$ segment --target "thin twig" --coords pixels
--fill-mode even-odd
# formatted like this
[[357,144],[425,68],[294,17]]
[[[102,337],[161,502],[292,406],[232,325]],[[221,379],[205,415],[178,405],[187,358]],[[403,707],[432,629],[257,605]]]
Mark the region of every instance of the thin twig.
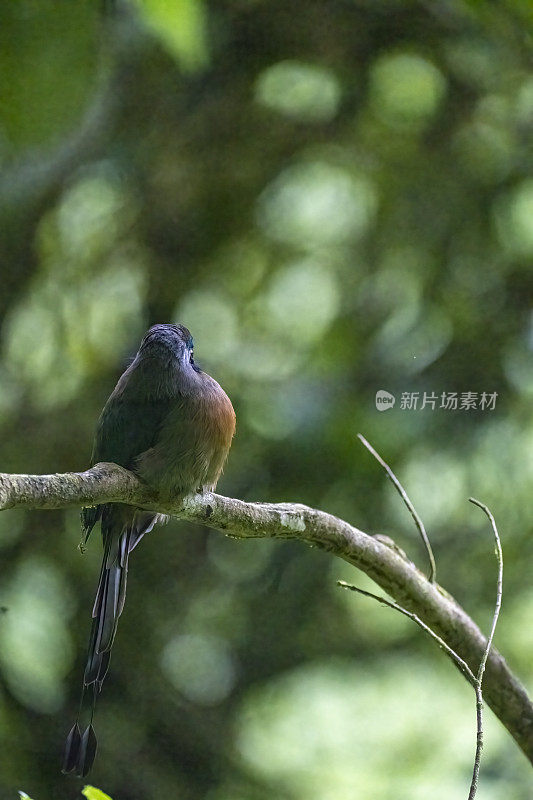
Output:
[[476,707],[477,739],[476,756],[474,771],[474,777],[471,784],[468,800],[474,800],[477,787],[477,780],[479,772],[479,761],[481,753],[483,732],[482,727],[482,698],[480,680],[475,676],[466,662],[451,648],[428,626],[414,614],[397,604],[382,597],[342,581],[337,581],[337,585],[374,599],[380,603],[398,611],[412,620],[435,640],[440,647],[444,649],[461,670],[474,689],[476,696]]
[[392,470],[389,466],[369,443],[363,435],[359,433],[357,436],[362,443],[375,458],[385,470],[388,476],[402,498],[410,513],[421,536],[428,556],[430,567],[428,578],[429,582],[436,583],[436,565],[432,549],[423,523],[402,485]]
[[[497,593],[491,631],[476,675],[474,675],[467,663],[440,637],[414,613],[410,612],[398,604],[387,599],[342,581],[336,582],[339,586],[374,599],[380,603],[398,611],[412,620],[435,640],[440,647],[452,658],[472,685],[476,696],[476,749],[473,774],[469,791],[468,800],[474,800],[477,791],[481,757],[483,746],[483,707],[482,684],[485,668],[492,644],[501,606],[503,577],[503,556],[500,539],[494,518],[487,506],[473,498],[469,498],[470,502],[481,508],[490,520],[495,537],[498,566]],[[371,448],[360,435],[361,439],[373,453]],[[374,453],[375,457],[382,462],[378,455]],[[384,463],[385,468],[389,471]]]
[[474,498],[469,498],[469,502],[481,508],[490,520],[495,539],[496,547],[496,553],[498,564],[497,595],[491,630],[485,651],[480,664],[477,677],[478,681],[482,681],[488,656],[491,648],[501,607],[502,597],[503,573],[503,555],[500,538],[494,518],[488,507]]
[[501,543],[494,517],[487,506],[474,498],[469,498],[470,502],[482,509],[490,521],[495,538],[498,567],[497,592],[491,630],[477,673],[475,686],[476,696],[477,734],[475,761],[468,800],[473,800],[477,790],[483,741],[483,708],[482,683],[486,664],[492,644],[501,606],[502,598],[503,574],[503,556]]
[[470,683],[475,687],[476,685],[476,677],[471,670],[467,663],[439,636],[415,614],[409,611],[398,604],[383,597],[372,593],[357,587],[344,581],[339,580],[336,585],[374,599],[380,603],[398,611],[416,623],[421,628],[433,638],[436,643],[452,658]]

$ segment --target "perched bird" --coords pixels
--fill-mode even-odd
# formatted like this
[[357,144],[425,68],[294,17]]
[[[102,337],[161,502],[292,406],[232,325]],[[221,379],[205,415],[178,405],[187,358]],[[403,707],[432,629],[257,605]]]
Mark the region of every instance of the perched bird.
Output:
[[[230,400],[219,384],[196,365],[193,358],[193,338],[184,325],[159,324],[151,327],[144,337],[135,358],[120,378],[103,409],[97,429],[90,465],[103,461],[116,463],[130,470],[163,496],[179,499],[195,491],[214,489],[221,474],[235,430],[235,414]],[[92,615],[93,619],[78,717],[66,740],[62,771],[85,776],[91,768],[96,752],[96,739],[92,724],[95,702],[109,667],[110,656],[119,618],[124,606],[129,555],[144,535],[152,530],[155,524],[166,520],[166,516],[119,503],[111,503],[81,510],[84,543],[100,519],[104,553]],[[78,725],[86,687],[92,687],[93,697],[90,723],[82,736]]]

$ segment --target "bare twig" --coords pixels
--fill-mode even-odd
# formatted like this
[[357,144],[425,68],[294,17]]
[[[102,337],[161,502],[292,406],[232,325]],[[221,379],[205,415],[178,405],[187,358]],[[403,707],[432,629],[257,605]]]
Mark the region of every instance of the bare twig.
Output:
[[490,521],[495,538],[498,567],[497,589],[495,606],[490,634],[477,672],[475,685],[476,697],[477,733],[476,752],[472,780],[468,800],[473,800],[477,790],[481,756],[483,745],[483,706],[482,683],[487,661],[493,640],[501,606],[502,598],[503,574],[503,556],[501,543],[494,517],[487,506],[474,498],[469,498],[470,502],[482,509]]
[[362,434],[356,434],[362,443],[376,459],[385,470],[388,476],[402,498],[410,513],[420,534],[426,550],[430,566],[428,580],[432,583],[436,583],[436,565],[432,549],[423,523],[406,492],[397,477],[389,466],[370,444]]
[[398,611],[416,623],[423,630],[431,636],[441,649],[445,651],[456,664],[463,673],[469,682],[475,687],[476,685],[476,678],[469,666],[452,648],[415,614],[411,612],[394,602],[390,601],[383,597],[372,593],[357,587],[344,581],[339,580],[336,585],[374,599],[380,603]]
[[[398,604],[383,597],[359,588],[344,581],[338,581],[337,585],[373,599],[401,613],[412,620],[435,640],[456,664],[474,688],[476,699],[476,724],[477,728],[475,757],[472,780],[469,791],[468,800],[474,800],[477,791],[481,757],[483,746],[483,706],[482,683],[486,665],[492,644],[501,606],[503,575],[503,556],[500,539],[494,517],[486,505],[473,498],[469,498],[469,501],[481,508],[490,520],[495,537],[498,566],[497,592],[495,608],[493,616],[491,631],[484,650],[477,673],[475,676],[467,663],[440,637],[425,623],[415,614],[409,611]],[[371,446],[360,437],[372,452]],[[378,454],[374,453],[380,461]]]
[[482,681],[489,652],[491,648],[501,607],[502,597],[503,575],[503,554],[500,539],[495,521],[491,512],[487,506],[474,498],[469,498],[469,502],[481,508],[490,520],[495,539],[496,549],[496,553],[498,564],[497,595],[491,630],[483,657],[480,664],[477,677],[478,681]]

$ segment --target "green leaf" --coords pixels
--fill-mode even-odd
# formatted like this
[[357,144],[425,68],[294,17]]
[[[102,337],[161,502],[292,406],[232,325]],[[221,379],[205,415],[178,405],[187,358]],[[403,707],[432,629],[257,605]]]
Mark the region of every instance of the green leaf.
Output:
[[24,791],[20,790],[18,791],[20,800],[32,800]]
[[101,790],[95,787],[90,785],[86,785],[82,790],[82,794],[89,800],[112,800],[112,798]]
[[208,55],[206,39],[205,11],[201,0],[137,0],[138,6],[146,24],[159,38],[168,51],[180,64],[184,70],[195,71],[205,66],[208,61]]

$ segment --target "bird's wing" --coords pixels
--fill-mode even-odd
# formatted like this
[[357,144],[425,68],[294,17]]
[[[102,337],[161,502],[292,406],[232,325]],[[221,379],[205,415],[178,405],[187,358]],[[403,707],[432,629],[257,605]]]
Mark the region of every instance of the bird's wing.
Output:
[[[112,394],[104,407],[98,423],[91,460],[91,465],[101,462],[112,462],[132,470],[136,458],[155,444],[163,421],[176,401],[170,398],[141,402],[121,397],[116,397]],[[85,541],[102,513],[103,506],[95,506],[83,509],[81,515]]]
[[92,465],[101,461],[109,461],[129,469],[133,467],[135,459],[142,453],[154,445],[163,421],[176,401],[169,399],[139,402],[125,399],[118,399],[111,396],[103,410],[98,423],[91,461]]

